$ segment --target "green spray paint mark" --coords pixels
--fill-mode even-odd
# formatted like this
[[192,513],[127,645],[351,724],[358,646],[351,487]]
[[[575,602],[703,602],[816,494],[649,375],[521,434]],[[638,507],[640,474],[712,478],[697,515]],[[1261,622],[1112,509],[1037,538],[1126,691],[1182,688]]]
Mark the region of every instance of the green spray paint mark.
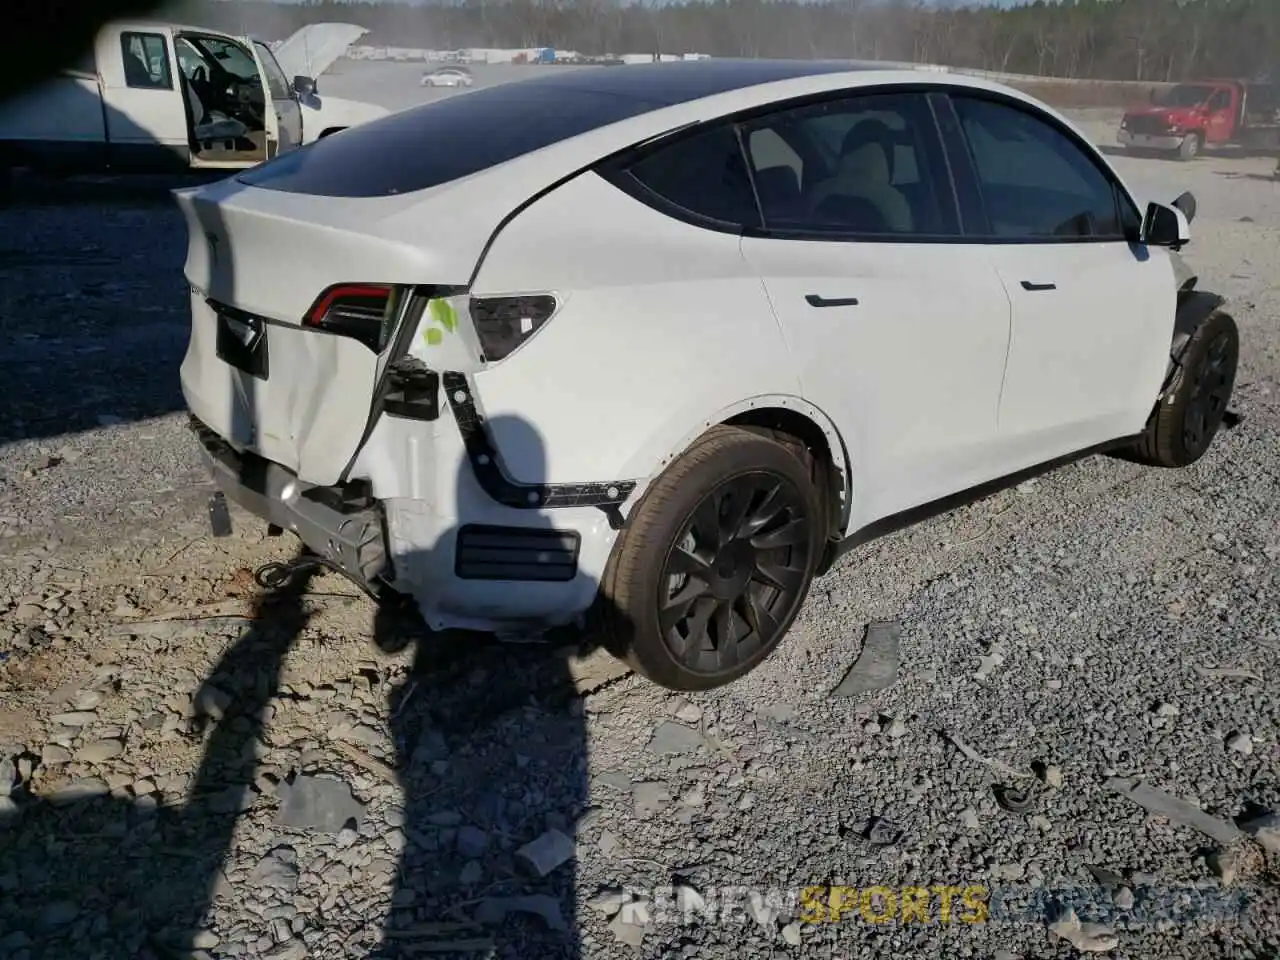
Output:
[[437,346],[443,342],[445,333],[455,333],[457,326],[457,319],[456,312],[453,306],[444,299],[434,299],[428,302],[428,322],[434,325],[428,327],[424,335],[425,340],[428,346]]

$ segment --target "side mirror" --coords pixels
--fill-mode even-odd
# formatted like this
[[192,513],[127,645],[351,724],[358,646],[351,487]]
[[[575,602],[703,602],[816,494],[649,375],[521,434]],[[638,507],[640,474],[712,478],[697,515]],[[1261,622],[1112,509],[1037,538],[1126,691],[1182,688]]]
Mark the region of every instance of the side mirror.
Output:
[[1196,216],[1197,204],[1194,195],[1188,191],[1183,193],[1172,202],[1172,206],[1183,213],[1188,224],[1192,222]]
[[1178,249],[1190,240],[1189,224],[1183,212],[1178,208],[1152,202],[1148,205],[1141,228],[1141,240],[1145,245]]
[[293,90],[301,97],[308,97],[318,92],[316,81],[312,78],[300,75],[296,75],[293,80]]

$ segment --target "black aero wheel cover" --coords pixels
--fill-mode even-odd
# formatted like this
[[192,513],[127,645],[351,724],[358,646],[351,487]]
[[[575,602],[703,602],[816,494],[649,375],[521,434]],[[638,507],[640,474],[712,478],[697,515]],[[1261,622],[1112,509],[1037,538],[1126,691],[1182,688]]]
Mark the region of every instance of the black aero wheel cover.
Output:
[[791,479],[773,469],[761,468],[739,472],[718,482],[682,521],[664,556],[656,597],[658,628],[668,653],[681,669],[706,679],[731,673],[744,664],[760,660],[777,645],[806,594],[811,574],[815,517],[811,516],[806,496]]
[[1224,329],[1209,341],[1201,358],[1188,377],[1186,406],[1183,412],[1182,438],[1186,453],[1195,459],[1206,451],[1221,424],[1231,397],[1238,361],[1238,341],[1231,330]]

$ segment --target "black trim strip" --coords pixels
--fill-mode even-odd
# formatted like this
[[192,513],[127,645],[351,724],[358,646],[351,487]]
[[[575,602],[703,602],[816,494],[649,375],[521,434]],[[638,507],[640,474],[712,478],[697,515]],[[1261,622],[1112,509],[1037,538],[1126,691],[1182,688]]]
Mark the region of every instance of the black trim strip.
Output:
[[874,521],[841,540],[829,542],[824,556],[819,566],[819,573],[826,573],[840,556],[856,548],[924,521],[986,498],[1027,480],[1097,454],[1109,452],[1131,446],[1140,439],[1141,434],[1107,441],[1022,470]]
[[811,293],[805,295],[805,300],[808,305],[815,308],[854,306],[860,305],[857,297],[833,298],[826,298],[820,295]]
[[611,524],[616,529],[621,526],[620,506],[636,488],[636,481],[599,482],[574,484],[522,484],[510,479],[484,425],[484,419],[476,407],[471,385],[464,374],[447,372],[442,374],[443,387],[462,436],[469,461],[478,482],[487,495],[503,506],[519,509],[597,507],[609,514]]

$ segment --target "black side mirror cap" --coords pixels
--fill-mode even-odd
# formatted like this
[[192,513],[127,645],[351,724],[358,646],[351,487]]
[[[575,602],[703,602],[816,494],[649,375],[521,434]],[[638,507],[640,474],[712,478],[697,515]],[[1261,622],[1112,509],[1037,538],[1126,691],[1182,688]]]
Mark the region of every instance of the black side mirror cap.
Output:
[[1195,218],[1197,207],[1196,199],[1192,193],[1188,191],[1183,193],[1173,201],[1172,206],[1181,211],[1189,224]]
[[296,75],[293,80],[293,90],[300,96],[306,97],[318,93],[316,81],[312,78],[300,75]]
[[1189,239],[1189,234],[1184,227],[1183,217],[1178,216],[1182,211],[1169,206],[1152,202],[1148,205],[1143,221],[1141,232],[1141,241],[1150,246],[1180,249]]

